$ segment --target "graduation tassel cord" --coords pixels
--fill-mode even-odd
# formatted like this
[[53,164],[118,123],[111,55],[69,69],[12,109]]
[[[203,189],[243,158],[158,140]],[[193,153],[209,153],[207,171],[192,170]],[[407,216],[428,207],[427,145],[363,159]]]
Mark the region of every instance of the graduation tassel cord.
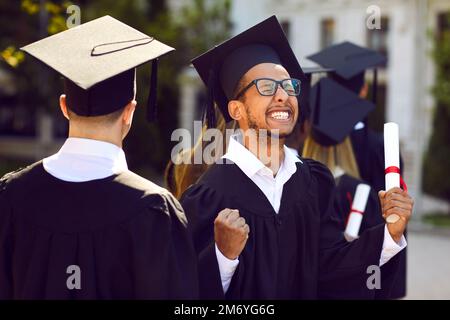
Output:
[[211,128],[215,128],[216,126],[216,122],[214,106],[214,94],[215,76],[216,72],[212,69],[209,74],[208,85],[208,89],[206,105],[205,111],[204,118],[207,122],[207,127]]
[[147,121],[152,122],[156,120],[157,114],[157,83],[158,63],[158,59],[154,59],[152,62],[151,78],[149,94],[147,104]]
[[373,71],[373,76],[372,93],[372,101],[376,108],[377,102],[377,83],[378,75],[376,67]]

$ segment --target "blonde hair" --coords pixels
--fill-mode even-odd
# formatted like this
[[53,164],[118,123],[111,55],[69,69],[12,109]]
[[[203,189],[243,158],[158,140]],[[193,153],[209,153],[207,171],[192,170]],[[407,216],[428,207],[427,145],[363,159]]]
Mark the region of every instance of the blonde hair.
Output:
[[325,165],[334,173],[339,167],[347,174],[355,178],[360,179],[359,170],[355,158],[350,138],[347,136],[343,142],[334,146],[323,146],[318,143],[309,135],[305,141],[302,156],[306,158],[310,158],[320,162]]
[[[170,160],[166,168],[164,178],[166,186],[178,200],[184,192],[190,185],[195,184],[204,172],[208,169],[209,165],[203,162],[200,164],[194,164],[194,155],[198,152],[203,150],[207,144],[212,143],[208,141],[203,141],[203,137],[208,127],[203,125],[201,133],[193,148],[184,150],[177,155],[177,159],[189,159],[188,163],[181,162],[180,164],[175,164]],[[227,127],[235,127],[235,121],[230,122],[228,126],[224,118],[216,107],[217,128],[221,131],[225,142],[225,134]],[[227,140],[224,147],[228,144]],[[218,153],[216,157],[220,156]]]

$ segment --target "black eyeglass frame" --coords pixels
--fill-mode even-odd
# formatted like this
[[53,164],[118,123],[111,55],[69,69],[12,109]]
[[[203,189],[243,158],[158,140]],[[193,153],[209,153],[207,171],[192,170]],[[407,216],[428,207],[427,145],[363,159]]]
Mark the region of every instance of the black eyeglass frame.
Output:
[[[253,85],[255,85],[259,94],[262,96],[274,96],[277,91],[278,87],[280,87],[290,96],[298,96],[300,95],[301,87],[301,82],[299,79],[293,78],[288,78],[280,80],[276,80],[271,78],[258,78],[253,80],[236,95],[235,100],[237,100],[244,95],[246,91],[250,89]],[[260,91],[257,84],[259,80],[268,80],[272,81],[276,83],[276,88],[272,94],[265,94]],[[297,94],[289,94],[289,92],[285,90],[282,84],[287,80],[291,81],[294,80],[298,82],[298,87],[299,89]]]

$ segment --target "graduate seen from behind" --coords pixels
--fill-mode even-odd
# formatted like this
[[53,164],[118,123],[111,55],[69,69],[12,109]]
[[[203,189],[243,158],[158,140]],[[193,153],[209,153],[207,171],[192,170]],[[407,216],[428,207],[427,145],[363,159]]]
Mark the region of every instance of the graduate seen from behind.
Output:
[[[0,181],[0,299],[188,299],[197,297],[198,283],[194,248],[187,232],[187,221],[181,206],[169,192],[128,170],[122,144],[131,127],[136,104],[136,66],[170,52],[172,48],[107,15],[24,47],[25,51],[61,74],[65,80],[65,93],[60,98],[60,109],[69,122],[69,136],[59,152],[26,168],[6,175]],[[151,113],[155,102],[151,100],[149,107]],[[156,73],[156,62],[153,62],[152,72]],[[155,99],[153,89],[149,97]]]
[[[193,64],[227,121],[235,120],[243,133],[231,137],[226,154],[215,164],[211,165],[202,177],[182,195],[181,202],[188,218],[198,257],[200,297],[210,299],[308,299],[345,297],[345,288],[358,288],[368,279],[367,268],[387,261],[404,247],[403,231],[411,215],[412,201],[401,189],[390,191],[382,199],[383,214],[397,213],[403,218],[395,224],[387,226],[383,224],[365,231],[356,242],[349,243],[345,240],[333,210],[334,179],[329,170],[319,162],[296,157],[284,144],[284,139],[291,133],[307,94],[307,82],[277,19],[273,16],[194,59]],[[250,146],[254,134],[258,135],[256,148]],[[207,112],[206,120],[213,126],[212,112]],[[279,154],[276,162],[270,154]]]

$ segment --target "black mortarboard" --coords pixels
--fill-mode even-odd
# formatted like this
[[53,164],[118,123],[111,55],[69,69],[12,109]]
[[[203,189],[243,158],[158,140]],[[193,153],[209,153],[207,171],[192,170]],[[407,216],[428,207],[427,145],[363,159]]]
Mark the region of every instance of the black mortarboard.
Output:
[[350,133],[353,129],[355,124],[365,118],[369,112],[373,110],[374,104],[364,99],[359,98],[355,93],[340,85],[330,78],[322,78],[311,88],[310,97],[310,103],[313,109],[312,126],[311,134],[315,141],[324,146],[331,146],[341,143]]
[[322,66],[335,69],[335,73],[330,75],[336,81],[354,92],[359,93],[364,82],[364,74],[366,69],[372,68],[386,63],[386,57],[374,50],[362,47],[347,41],[330,46],[315,54],[306,57]]
[[[315,74],[327,74],[334,71],[332,68],[326,68],[318,66],[316,67],[307,67],[303,68],[303,71],[307,79],[307,82],[309,90],[308,89],[309,92],[312,84],[312,76]],[[305,120],[310,118],[311,114],[311,109],[310,100],[309,102],[310,95],[309,95],[305,102],[304,102],[300,111],[300,114],[298,118],[298,122],[303,123]]]
[[269,18],[234,37],[218,45],[192,60],[194,66],[208,89],[208,98],[205,117],[210,127],[214,127],[215,123],[213,103],[216,102],[224,117],[227,122],[232,120],[228,113],[228,102],[234,98],[232,95],[240,79],[249,69],[258,64],[268,62],[280,64],[286,69],[292,78],[298,78],[301,82],[301,93],[299,99],[299,105],[302,106],[302,102],[307,98],[308,93],[307,80],[292,50],[280,24],[275,16]]
[[157,58],[175,49],[109,16],[99,18],[25,46],[22,49],[62,75],[65,79],[65,87],[68,107],[77,114],[81,116],[97,116],[111,113],[123,107],[132,100],[135,94],[135,68],[153,59],[152,67],[151,86],[147,107],[147,116],[150,120],[154,119],[156,108],[156,86]]

